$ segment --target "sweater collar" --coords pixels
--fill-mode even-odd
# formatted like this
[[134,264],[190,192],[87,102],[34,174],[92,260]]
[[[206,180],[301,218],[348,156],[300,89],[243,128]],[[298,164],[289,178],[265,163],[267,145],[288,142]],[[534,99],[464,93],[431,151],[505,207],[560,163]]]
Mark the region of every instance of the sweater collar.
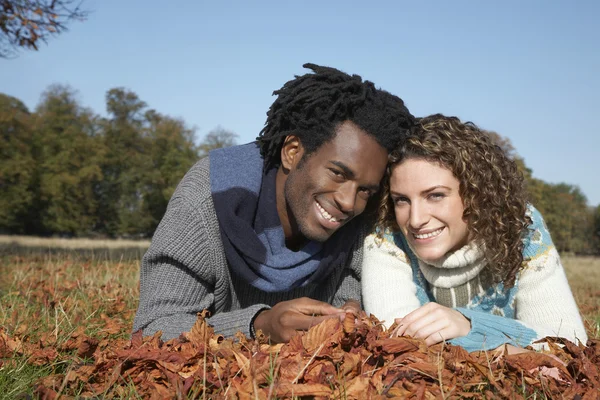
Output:
[[484,254],[480,246],[473,242],[469,243],[456,251],[447,254],[443,257],[435,262],[431,263],[427,263],[419,259],[420,268],[426,280],[434,286],[447,288],[454,287],[469,281],[479,274],[487,264]]

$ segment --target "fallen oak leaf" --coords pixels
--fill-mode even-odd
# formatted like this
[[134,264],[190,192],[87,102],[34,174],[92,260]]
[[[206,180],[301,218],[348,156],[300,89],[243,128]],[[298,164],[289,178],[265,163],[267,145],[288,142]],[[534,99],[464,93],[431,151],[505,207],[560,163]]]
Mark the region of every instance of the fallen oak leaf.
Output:
[[449,371],[443,368],[441,363],[436,364],[425,362],[414,362],[416,363],[407,364],[406,368],[416,372],[425,376],[439,383],[446,382],[452,380],[453,374]]
[[533,375],[543,371],[542,368],[546,368],[546,372],[552,377],[565,380],[572,381],[570,374],[564,363],[554,356],[549,355],[532,351],[528,352],[520,353],[517,354],[505,355],[505,361],[507,366],[520,370],[526,371]]
[[369,386],[370,382],[369,378],[364,376],[358,376],[346,382],[342,382],[336,394],[341,398],[348,399],[357,399],[371,398],[366,394],[369,390]]
[[379,347],[384,352],[390,354],[395,354],[415,351],[419,350],[420,346],[420,342],[419,340],[406,337],[392,337],[394,338],[389,338],[377,340],[374,344],[374,347]]
[[343,322],[343,329],[345,333],[350,333],[354,331],[357,321],[357,316],[352,312],[346,312]]
[[77,349],[77,356],[81,358],[88,358],[92,357],[96,350],[98,346],[99,341],[96,339],[88,337],[81,337],[78,341],[79,343]]
[[207,310],[203,310],[202,312],[198,313],[198,317],[196,321],[192,327],[189,332],[184,332],[182,335],[185,339],[189,341],[199,348],[204,349],[208,345],[210,338],[214,335],[214,331],[213,327],[209,325],[205,318],[210,314]]
[[307,367],[306,371],[303,376],[303,383],[319,383],[323,384],[330,385],[335,382],[335,379],[338,375],[336,367],[332,361],[325,359],[320,360],[315,360],[312,364]]
[[334,345],[336,345],[344,335],[339,319],[335,318],[329,318],[314,326],[307,332],[301,336],[302,345],[308,354],[313,354],[318,349],[326,348],[329,349]]
[[317,383],[303,384],[281,383],[276,384],[273,392],[276,396],[281,397],[286,397],[293,398],[307,396],[319,397],[323,397],[332,395],[333,391],[329,386],[322,384]]

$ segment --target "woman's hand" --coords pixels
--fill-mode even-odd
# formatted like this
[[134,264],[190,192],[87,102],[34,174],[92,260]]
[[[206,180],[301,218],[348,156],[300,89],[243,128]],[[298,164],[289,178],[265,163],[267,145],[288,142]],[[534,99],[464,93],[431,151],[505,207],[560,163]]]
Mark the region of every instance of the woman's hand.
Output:
[[468,335],[471,329],[471,322],[459,312],[453,309],[438,304],[434,302],[430,302],[410,313],[403,318],[399,318],[395,320],[398,326],[393,332],[392,336],[410,336],[416,338],[424,339],[428,346],[447,340]]

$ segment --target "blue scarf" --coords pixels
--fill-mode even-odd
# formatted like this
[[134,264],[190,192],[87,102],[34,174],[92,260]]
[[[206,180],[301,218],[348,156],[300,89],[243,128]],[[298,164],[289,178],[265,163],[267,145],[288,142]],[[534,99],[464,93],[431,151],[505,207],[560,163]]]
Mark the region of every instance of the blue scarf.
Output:
[[214,150],[209,153],[211,191],[216,213],[219,223],[225,254],[231,270],[251,285],[265,292],[278,292],[287,291],[312,283],[319,283],[337,266],[346,262],[358,233],[360,218],[356,218],[333,235],[324,243],[310,241],[300,250],[295,252],[285,247],[285,238],[277,210],[275,182],[277,167],[263,172],[264,162],[256,142],[249,144]]

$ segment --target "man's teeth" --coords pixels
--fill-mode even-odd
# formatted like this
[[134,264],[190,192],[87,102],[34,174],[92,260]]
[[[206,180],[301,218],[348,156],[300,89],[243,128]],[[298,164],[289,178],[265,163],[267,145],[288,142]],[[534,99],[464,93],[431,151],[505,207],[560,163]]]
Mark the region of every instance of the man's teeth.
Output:
[[333,222],[339,222],[337,219],[332,216],[317,202],[316,201],[317,206],[321,213],[324,218],[329,220]]
[[429,233],[423,234],[413,234],[416,239],[424,239],[433,237],[437,236],[442,232],[443,228],[441,228],[437,230]]

